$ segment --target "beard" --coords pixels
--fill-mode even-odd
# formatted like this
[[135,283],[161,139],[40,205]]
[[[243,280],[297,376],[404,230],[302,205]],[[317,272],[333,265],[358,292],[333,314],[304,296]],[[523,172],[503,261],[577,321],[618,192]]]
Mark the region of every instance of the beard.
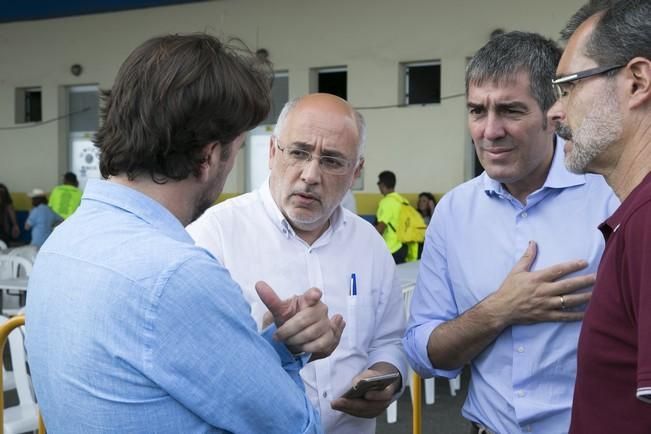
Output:
[[222,192],[228,175],[230,170],[225,163],[220,165],[217,174],[211,181],[205,185],[203,190],[193,205],[192,213],[190,218],[190,222],[184,223],[186,225],[198,219],[206,210],[212,206]]
[[193,211],[192,213],[190,222],[188,224],[198,219],[207,209],[211,207],[213,203],[217,200],[217,197],[210,196],[210,198],[207,194],[203,194],[197,201],[194,205]]
[[619,110],[619,104],[612,87],[607,87],[604,96],[598,105],[586,115],[582,122],[574,131],[567,125],[559,124],[556,129],[557,134],[564,139],[572,142],[572,148],[565,155],[565,165],[569,171],[579,174],[588,172],[590,164],[598,157],[613,143],[620,139],[623,131],[622,116]]

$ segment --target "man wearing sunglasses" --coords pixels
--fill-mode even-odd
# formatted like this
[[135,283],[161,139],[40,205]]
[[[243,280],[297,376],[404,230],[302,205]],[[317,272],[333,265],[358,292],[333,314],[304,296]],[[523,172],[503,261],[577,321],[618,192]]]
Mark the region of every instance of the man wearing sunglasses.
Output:
[[578,347],[578,366],[570,433],[593,432],[639,434],[651,432],[651,297],[651,140],[651,0],[625,0],[592,2],[581,8],[571,19],[563,33],[567,46],[559,64],[556,77],[552,82],[560,98],[549,113],[558,124],[558,133],[566,138],[565,159],[567,167],[575,173],[601,173],[622,202],[621,206],[599,226],[606,243],[589,307],[585,316]]
[[228,268],[232,276],[240,285],[251,307],[253,317],[262,325],[267,308],[257,297],[255,288],[259,279],[268,282],[284,299],[299,294],[303,286],[319,288],[330,312],[344,317],[346,325],[338,347],[330,357],[308,363],[300,372],[314,408],[318,408],[326,433],[370,434],[375,432],[375,417],[383,412],[401,389],[400,379],[380,391],[371,391],[359,398],[342,398],[343,393],[362,378],[398,372],[405,383],[407,366],[401,344],[404,322],[401,293],[395,274],[395,264],[380,235],[367,222],[340,206],[340,202],[362,170],[365,133],[364,119],[347,102],[333,95],[312,94],[289,102],[282,110],[269,145],[270,177],[259,189],[214,206],[187,229],[198,244],[208,249]]
[[618,205],[609,187],[596,175],[573,175],[564,167],[562,143],[555,139],[554,127],[546,113],[556,100],[548,79],[554,74],[561,52],[554,42],[532,33],[510,32],[492,39],[476,53],[466,70],[468,125],[484,173],[447,193],[438,204],[428,228],[404,343],[411,364],[421,375],[454,378],[466,364],[470,364],[472,377],[462,414],[473,423],[473,433],[567,433],[570,421],[570,410],[576,366],[576,348],[580,323],[604,244],[595,226]]

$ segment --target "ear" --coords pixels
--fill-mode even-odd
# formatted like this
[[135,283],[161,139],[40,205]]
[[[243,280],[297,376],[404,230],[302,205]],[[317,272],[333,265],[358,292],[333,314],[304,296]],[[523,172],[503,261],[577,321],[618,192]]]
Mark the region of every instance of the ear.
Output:
[[356,179],[358,179],[361,175],[364,163],[364,159],[362,157],[355,168],[353,176],[351,180],[350,181],[348,188],[351,189]]
[[363,158],[361,158],[355,169],[354,175],[354,179],[356,179],[360,177],[365,161]]
[[634,108],[651,103],[651,60],[641,57],[636,57],[630,61],[627,68],[628,70],[627,79],[628,87],[627,92],[629,97],[628,104],[629,108]]
[[275,143],[274,136],[270,136],[269,141],[268,163],[268,167],[271,171],[272,167],[272,162],[275,156],[276,150],[277,152],[277,146],[276,148]]
[[199,167],[199,177],[201,181],[207,181],[210,176],[210,170],[212,166],[218,163],[221,146],[219,142],[213,142],[204,146],[202,150],[202,160]]

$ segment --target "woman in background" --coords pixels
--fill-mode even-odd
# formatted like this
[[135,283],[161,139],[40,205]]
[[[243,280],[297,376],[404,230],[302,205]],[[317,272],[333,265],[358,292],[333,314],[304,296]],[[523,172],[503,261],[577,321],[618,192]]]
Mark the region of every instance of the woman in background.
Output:
[[17,221],[15,211],[13,207],[13,202],[8,189],[4,184],[0,184],[0,239],[8,245],[10,241],[18,238],[20,234],[20,230]]
[[[417,206],[418,211],[422,215],[423,219],[428,226],[429,224],[435,207],[437,202],[435,198],[432,193],[427,192],[423,192],[419,194]],[[419,243],[418,250],[418,259],[421,259],[424,243]]]
[[429,224],[435,207],[437,202],[435,198],[432,193],[426,192],[421,192],[419,196],[417,207],[418,210],[422,216],[426,224]]

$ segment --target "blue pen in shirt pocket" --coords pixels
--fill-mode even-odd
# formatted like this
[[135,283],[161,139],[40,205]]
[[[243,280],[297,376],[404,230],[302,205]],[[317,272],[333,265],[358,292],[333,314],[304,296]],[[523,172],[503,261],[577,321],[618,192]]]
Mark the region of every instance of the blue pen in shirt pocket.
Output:
[[357,280],[356,273],[352,273],[350,279],[350,283],[347,307],[346,327],[348,330],[348,338],[350,347],[354,347],[356,343],[357,329],[357,314],[356,310],[357,300]]

